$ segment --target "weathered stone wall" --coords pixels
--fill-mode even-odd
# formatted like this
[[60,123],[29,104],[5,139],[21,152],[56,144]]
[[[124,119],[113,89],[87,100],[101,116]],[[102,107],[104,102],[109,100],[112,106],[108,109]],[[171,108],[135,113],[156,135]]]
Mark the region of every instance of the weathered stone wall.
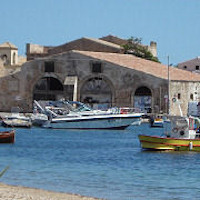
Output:
[[[200,82],[184,82],[171,81],[170,84],[170,102],[171,106],[170,113],[173,115],[180,115],[179,103],[184,116],[187,115],[188,107],[188,102],[191,101],[199,101],[200,91]],[[178,99],[178,101],[174,102],[171,100],[174,98]],[[193,98],[193,99],[191,98],[192,96]],[[178,98],[179,97],[181,98]]]
[[[113,64],[104,62],[103,67],[103,72],[99,74],[92,73],[90,65],[92,59],[76,53],[66,53],[50,58],[55,61],[55,73],[44,73],[44,61],[47,59],[40,59],[28,62],[23,66],[20,76],[20,82],[21,86],[20,89],[19,94],[23,100],[27,102],[27,104],[32,102],[34,100],[32,98],[34,85],[43,77],[54,77],[60,81],[63,85],[67,76],[78,76],[78,100],[80,99],[81,93],[80,95],[81,89],[85,82],[89,77],[96,77],[100,76],[108,82],[110,87],[112,90],[112,106],[128,106],[133,107],[134,103],[134,96],[135,92],[138,87],[146,86],[151,89],[152,95],[152,106],[153,110],[166,112],[167,107],[163,97],[167,94],[167,84],[166,80],[159,79],[143,73],[130,69],[114,65]],[[64,93],[64,97],[68,96]],[[28,107],[31,108],[31,105]]]

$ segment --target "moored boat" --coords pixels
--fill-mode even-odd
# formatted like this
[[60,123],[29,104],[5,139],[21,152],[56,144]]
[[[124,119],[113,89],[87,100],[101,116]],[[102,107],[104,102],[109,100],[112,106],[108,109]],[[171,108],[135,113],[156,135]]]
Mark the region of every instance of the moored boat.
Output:
[[177,117],[172,120],[171,121],[171,128],[169,134],[168,132],[163,136],[158,136],[142,135],[138,135],[142,149],[151,150],[165,150],[184,151],[200,151],[200,137],[198,132],[197,131],[199,124],[196,123],[200,120],[199,119],[192,117]]
[[47,115],[49,120],[44,123],[42,127],[46,128],[65,129],[124,129],[132,124],[132,125],[136,124],[138,125],[140,124],[143,113],[137,112],[133,109],[129,108],[113,108],[106,110],[95,110],[80,102],[71,101],[64,101],[50,102],[50,105],[46,106],[42,106],[36,101],[34,101],[36,105],[41,111]]
[[136,113],[134,114],[120,114],[122,115],[116,114],[110,114],[102,115],[104,114],[99,115],[79,116],[69,117],[71,116],[65,116],[52,118],[52,119],[44,124],[43,127],[47,128],[64,129],[124,129],[129,126],[134,122],[142,120],[141,119],[141,115]]
[[6,127],[10,127],[23,128],[31,128],[32,124],[30,121],[23,120],[19,119],[4,119],[2,122],[2,126]]
[[4,131],[0,132],[0,143],[14,143],[15,139],[15,131],[13,130],[9,131]]

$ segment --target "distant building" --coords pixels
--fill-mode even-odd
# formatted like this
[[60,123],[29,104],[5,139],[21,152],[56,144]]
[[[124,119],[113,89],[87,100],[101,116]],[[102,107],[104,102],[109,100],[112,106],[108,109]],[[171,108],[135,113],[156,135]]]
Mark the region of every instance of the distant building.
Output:
[[9,42],[4,42],[6,43],[0,44],[0,59],[3,61],[4,65],[14,65],[18,64],[18,48],[16,46]]
[[183,62],[178,64],[178,68],[181,69],[186,70],[191,72],[200,73],[200,56],[198,57],[197,57],[193,59]]
[[4,66],[15,66],[23,64],[25,61],[26,63],[26,58],[18,55],[18,48],[13,44],[9,42],[4,42],[6,43],[0,44],[0,58],[1,64],[2,62]]

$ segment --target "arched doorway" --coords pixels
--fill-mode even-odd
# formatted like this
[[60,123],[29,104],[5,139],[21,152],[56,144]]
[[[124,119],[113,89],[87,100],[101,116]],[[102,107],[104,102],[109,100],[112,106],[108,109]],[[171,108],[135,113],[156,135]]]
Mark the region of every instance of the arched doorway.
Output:
[[82,87],[80,93],[80,101],[86,103],[95,108],[101,109],[110,107],[112,103],[112,93],[111,88],[107,81],[100,77],[95,77],[88,79]]
[[63,98],[63,86],[61,82],[57,79],[52,77],[44,77],[39,80],[34,87],[33,94],[33,99],[38,101],[41,100],[57,100]]
[[137,108],[141,109],[141,111],[150,113],[152,110],[151,106],[152,100],[152,94],[150,89],[146,87],[140,87],[135,91],[134,98],[134,107]]

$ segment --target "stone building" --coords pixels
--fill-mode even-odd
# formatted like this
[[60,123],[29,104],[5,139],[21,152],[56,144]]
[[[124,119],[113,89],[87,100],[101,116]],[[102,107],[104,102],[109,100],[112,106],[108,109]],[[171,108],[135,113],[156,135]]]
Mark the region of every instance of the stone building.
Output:
[[4,65],[14,65],[18,64],[18,48],[16,46],[9,42],[4,42],[6,43],[0,44],[0,59],[3,61]]
[[[169,109],[171,114],[180,114],[178,108],[177,103],[171,100],[175,98],[179,100],[184,114],[187,114],[187,107],[188,101],[199,98],[200,80],[200,75],[183,70],[166,66],[155,62],[142,59],[129,54],[123,54],[123,48],[115,43],[111,44],[111,41],[101,41],[94,39],[83,39],[80,41],[74,41],[58,47],[47,47],[27,45],[29,47],[27,53],[29,61],[23,64],[19,70],[10,72],[9,74],[0,78],[0,91],[1,95],[0,102],[0,111],[10,111],[12,106],[19,106],[25,112],[32,110],[33,100],[56,100],[63,99],[76,100],[88,103],[95,108],[104,108],[118,106],[136,107],[149,112],[158,113],[168,113]],[[168,91],[169,93],[170,105],[168,102]],[[97,44],[98,48],[94,51]]]
[[0,44],[0,60],[1,64],[2,64],[7,67],[14,66],[18,66],[24,63],[25,61],[26,63],[26,58],[22,56],[19,56],[18,53],[18,48],[13,44],[9,42],[4,42],[6,43]]

